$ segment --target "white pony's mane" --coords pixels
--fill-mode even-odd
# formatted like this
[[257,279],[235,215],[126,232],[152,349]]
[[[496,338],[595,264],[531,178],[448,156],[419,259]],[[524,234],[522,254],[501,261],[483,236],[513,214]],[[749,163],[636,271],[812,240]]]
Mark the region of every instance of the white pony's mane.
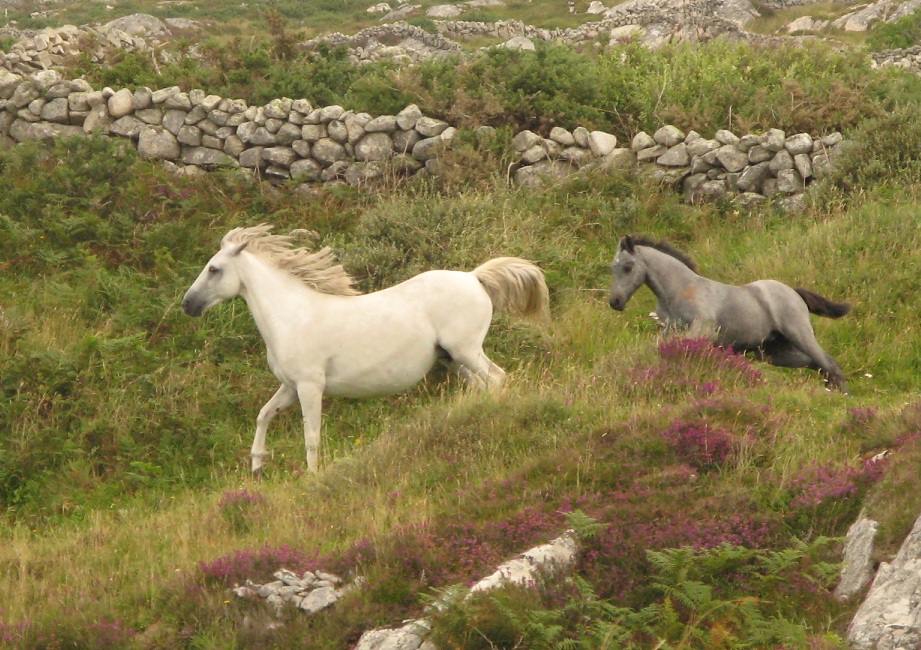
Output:
[[278,235],[268,234],[274,226],[267,224],[262,224],[257,226],[236,228],[228,232],[221,241],[221,247],[246,244],[246,250],[270,262],[279,269],[284,270],[311,288],[322,293],[337,295],[355,295],[359,293],[353,286],[353,279],[339,263],[331,248],[325,247],[317,251],[311,251],[305,248],[294,246],[295,235],[306,231],[295,231],[290,235]]

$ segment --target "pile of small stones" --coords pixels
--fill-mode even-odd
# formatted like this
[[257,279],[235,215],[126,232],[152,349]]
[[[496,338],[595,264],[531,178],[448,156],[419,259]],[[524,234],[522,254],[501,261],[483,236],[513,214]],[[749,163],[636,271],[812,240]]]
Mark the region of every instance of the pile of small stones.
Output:
[[344,586],[340,577],[321,571],[307,571],[300,575],[283,568],[273,574],[275,581],[264,584],[257,584],[247,580],[245,585],[234,587],[232,591],[237,597],[249,600],[261,599],[272,608],[279,618],[286,607],[292,606],[309,614],[315,614],[335,604],[355,584]]

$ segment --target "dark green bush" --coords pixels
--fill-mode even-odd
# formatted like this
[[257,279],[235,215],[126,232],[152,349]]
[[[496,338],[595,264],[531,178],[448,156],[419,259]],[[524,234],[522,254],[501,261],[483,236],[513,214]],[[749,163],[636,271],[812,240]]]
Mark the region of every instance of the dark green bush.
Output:
[[852,133],[847,147],[842,155],[835,160],[835,167],[828,184],[849,193],[856,193],[907,184],[921,184],[921,125],[917,119],[918,107],[914,105],[903,105],[890,113],[867,121]]
[[921,15],[914,13],[908,15],[891,22],[881,21],[875,24],[867,38],[867,44],[873,51],[881,51],[891,49],[909,48],[921,42]]

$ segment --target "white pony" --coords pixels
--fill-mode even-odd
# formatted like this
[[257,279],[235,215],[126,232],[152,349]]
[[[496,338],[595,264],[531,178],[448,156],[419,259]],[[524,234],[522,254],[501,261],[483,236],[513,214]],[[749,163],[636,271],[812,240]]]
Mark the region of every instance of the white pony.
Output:
[[233,229],[224,236],[220,247],[185,294],[181,307],[189,316],[199,316],[219,302],[240,295],[246,301],[267,347],[268,364],[282,385],[258,413],[252,450],[252,471],[258,474],[264,465],[266,431],[275,415],[299,398],[302,410],[308,470],[317,470],[323,394],[355,398],[393,394],[413,386],[440,360],[459,372],[467,383],[492,390],[500,386],[506,373],[486,356],[482,347],[494,310],[543,322],[549,321],[549,295],[542,271],[529,261],[508,257],[496,258],[469,272],[439,270],[426,272],[385,290],[361,295],[352,287],[352,278],[341,268],[329,247],[316,251],[293,247],[293,236],[268,234],[272,225]]

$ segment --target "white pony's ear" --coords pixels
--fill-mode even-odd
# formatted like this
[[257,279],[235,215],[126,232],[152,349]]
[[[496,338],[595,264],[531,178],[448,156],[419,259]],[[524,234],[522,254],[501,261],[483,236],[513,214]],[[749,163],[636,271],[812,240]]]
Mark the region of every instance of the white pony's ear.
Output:
[[630,254],[635,254],[634,241],[630,235],[623,237],[620,243],[620,248]]
[[235,256],[240,254],[248,245],[250,241],[246,241],[238,245],[231,251],[230,256]]

